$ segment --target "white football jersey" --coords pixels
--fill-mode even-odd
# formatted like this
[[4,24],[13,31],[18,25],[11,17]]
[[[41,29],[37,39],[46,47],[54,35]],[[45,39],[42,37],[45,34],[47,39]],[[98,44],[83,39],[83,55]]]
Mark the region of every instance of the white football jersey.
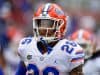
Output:
[[76,67],[77,67],[81,64],[83,64],[84,60],[84,53],[82,49],[77,43],[72,41],[68,41],[67,39],[60,40],[52,49],[52,50],[48,55],[48,52],[44,54],[42,54],[39,50],[37,46],[37,42],[34,37],[30,37],[22,39],[19,45],[18,51],[20,55],[22,60],[24,61],[28,71],[27,71],[26,75],[28,75],[28,73],[33,73],[33,75],[68,75],[69,72]]

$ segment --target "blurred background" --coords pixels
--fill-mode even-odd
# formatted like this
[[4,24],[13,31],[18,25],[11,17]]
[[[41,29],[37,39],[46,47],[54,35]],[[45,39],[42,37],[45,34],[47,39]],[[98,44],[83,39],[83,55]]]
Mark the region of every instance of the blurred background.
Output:
[[38,8],[38,6],[42,4],[42,3],[46,3],[51,2],[56,3],[62,6],[64,11],[70,16],[70,22],[67,27],[68,27],[66,35],[66,37],[70,35],[75,31],[78,29],[83,28],[87,29],[94,34],[97,41],[96,44],[96,50],[99,50],[100,48],[100,29],[100,0],[0,0],[0,69],[1,74],[0,75],[2,75],[3,72],[4,74],[5,75],[14,75],[17,67],[18,67],[18,62],[19,64],[20,59],[17,54],[17,50],[18,44],[20,40],[21,39],[26,36],[31,36],[33,35],[32,26],[32,19],[34,11]]

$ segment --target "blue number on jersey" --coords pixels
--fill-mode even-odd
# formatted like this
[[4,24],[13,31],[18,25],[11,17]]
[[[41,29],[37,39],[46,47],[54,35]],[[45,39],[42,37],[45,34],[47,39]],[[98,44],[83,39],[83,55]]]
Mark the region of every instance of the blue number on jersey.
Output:
[[74,47],[78,46],[77,45],[75,42],[71,41],[67,41],[66,43],[68,46],[68,44]]
[[27,38],[23,40],[21,44],[28,44],[33,40],[31,38]]
[[71,54],[74,50],[73,46],[74,47],[77,47],[77,44],[76,43],[71,41],[67,41],[65,44],[65,45],[62,46],[61,49],[62,50],[64,51],[65,49],[67,53]]
[[[52,73],[52,75],[59,75],[59,71],[55,68],[53,67],[47,67],[42,70],[43,74],[44,75],[49,75],[49,73]],[[37,66],[33,64],[29,64],[27,68],[28,71],[33,70],[34,74],[35,75],[39,75],[39,71],[40,72]],[[28,75],[30,75],[29,73]]]
[[52,73],[52,75],[59,75],[59,72],[56,68],[52,67],[46,67],[43,71],[43,75],[49,75],[49,73]]
[[30,64],[29,64],[27,68],[28,71],[33,70],[34,75],[39,75],[39,71],[36,65]]

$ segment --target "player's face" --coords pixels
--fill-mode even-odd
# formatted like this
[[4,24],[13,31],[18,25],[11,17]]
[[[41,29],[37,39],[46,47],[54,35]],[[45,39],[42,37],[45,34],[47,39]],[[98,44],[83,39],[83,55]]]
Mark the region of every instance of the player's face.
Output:
[[40,37],[41,36],[51,37],[56,36],[54,34],[56,30],[56,25],[55,27],[56,21],[55,20],[47,19],[36,19],[35,22],[36,26],[37,26]]

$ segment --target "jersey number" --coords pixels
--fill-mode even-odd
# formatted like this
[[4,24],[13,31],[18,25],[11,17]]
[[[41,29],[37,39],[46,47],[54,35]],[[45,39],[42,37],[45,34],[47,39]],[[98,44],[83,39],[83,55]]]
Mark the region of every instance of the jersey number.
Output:
[[[28,72],[28,74],[26,75],[41,75],[40,72],[40,71],[37,66],[33,64],[29,64],[27,68]],[[56,68],[52,67],[47,67],[42,70],[42,75],[59,75],[59,72]]]
[[33,40],[29,38],[25,39],[22,41],[22,44],[28,44]]
[[64,50],[68,53],[70,54],[74,51],[74,47],[76,47],[78,45],[74,42],[68,41],[65,43],[66,44],[62,46],[61,49],[61,50],[65,51]]

